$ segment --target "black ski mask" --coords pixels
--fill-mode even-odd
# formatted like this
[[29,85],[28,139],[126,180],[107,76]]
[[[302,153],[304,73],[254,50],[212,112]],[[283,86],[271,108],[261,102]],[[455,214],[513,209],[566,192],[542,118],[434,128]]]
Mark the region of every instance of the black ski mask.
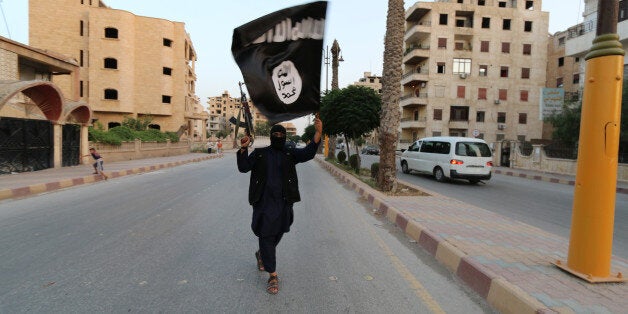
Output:
[[[286,129],[282,125],[276,124],[277,125],[273,125],[270,131],[271,137],[270,135],[271,146],[273,149],[280,150],[284,149],[286,141]],[[282,136],[277,136],[280,135]]]

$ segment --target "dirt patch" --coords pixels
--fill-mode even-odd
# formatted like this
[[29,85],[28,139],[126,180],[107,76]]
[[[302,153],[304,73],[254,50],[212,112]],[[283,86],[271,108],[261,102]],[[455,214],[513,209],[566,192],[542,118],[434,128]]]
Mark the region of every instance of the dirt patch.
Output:
[[431,195],[423,191],[399,182],[397,182],[397,187],[393,191],[385,192],[384,193],[389,196],[431,196]]

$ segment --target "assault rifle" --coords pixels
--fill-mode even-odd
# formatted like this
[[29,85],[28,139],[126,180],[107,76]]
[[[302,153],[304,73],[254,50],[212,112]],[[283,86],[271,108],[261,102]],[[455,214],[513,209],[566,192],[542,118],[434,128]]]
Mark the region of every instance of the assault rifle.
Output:
[[[229,121],[236,126],[235,131],[237,137],[239,127],[245,127],[245,133],[250,139],[250,144],[252,144],[254,139],[253,119],[252,116],[246,95],[241,87],[246,84],[239,82],[239,86],[241,94],[241,108],[237,119],[234,117],[230,117]],[[240,122],[240,116],[244,113],[244,122]],[[234,148],[236,146],[234,140]]]

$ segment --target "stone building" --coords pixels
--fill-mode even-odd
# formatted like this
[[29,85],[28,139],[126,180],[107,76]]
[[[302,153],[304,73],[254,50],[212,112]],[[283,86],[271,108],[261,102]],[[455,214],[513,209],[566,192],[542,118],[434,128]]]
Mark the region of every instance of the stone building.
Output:
[[184,23],[149,17],[139,16],[127,11],[112,9],[101,0],[29,0],[29,42],[33,47],[60,52],[77,60],[80,67],[78,82],[71,82],[65,77],[53,77],[53,81],[65,92],[71,90],[73,84],[78,84],[79,99],[88,103],[93,110],[93,120],[103,125],[105,129],[120,125],[126,115],[135,118],[152,117],[152,127],[164,131],[178,131],[189,136],[204,139],[207,114],[202,113],[202,106],[195,92],[196,79],[195,69],[196,53],[189,35],[186,31]]
[[[91,120],[91,108],[83,101],[79,100],[78,89],[79,68],[77,60],[54,52],[40,50],[0,36],[0,174],[41,170],[79,164],[79,155],[88,154],[88,136],[87,127]],[[51,81],[51,77],[64,77],[71,88],[66,92],[62,92],[60,88]]]
[[402,112],[399,147],[404,148],[412,141],[420,137],[442,135],[479,137],[491,142],[510,140],[526,140],[542,138],[542,122],[539,117],[539,94],[546,81],[549,13],[541,11],[542,0],[516,1],[512,0],[452,1],[418,2],[406,11],[406,31],[404,37],[403,73],[401,82],[403,90],[400,105]]
[[[207,122],[207,130],[213,135],[220,131],[235,130],[234,126],[229,121],[230,117],[235,117],[237,120],[242,103],[240,97],[232,97],[228,91],[224,91],[220,96],[208,97],[207,105],[208,103],[209,118]],[[255,124],[262,122],[267,122],[267,118],[258,111],[250,99],[248,99],[249,107]],[[244,121],[243,115],[239,120]],[[239,131],[242,135],[244,131]]]

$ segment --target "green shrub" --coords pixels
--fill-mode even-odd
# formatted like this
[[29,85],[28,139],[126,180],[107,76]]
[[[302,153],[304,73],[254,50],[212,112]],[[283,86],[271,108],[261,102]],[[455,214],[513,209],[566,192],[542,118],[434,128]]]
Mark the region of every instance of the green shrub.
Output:
[[176,143],[179,142],[179,137],[177,133],[178,132],[173,132],[169,131],[165,133],[168,139],[169,138],[172,143]]
[[135,140],[135,138],[134,131],[128,127],[124,126],[119,126],[109,129],[109,133],[114,134],[121,140],[124,141],[131,141]]
[[379,170],[379,162],[374,162],[376,163],[371,164],[371,177],[377,180],[377,178]]
[[338,152],[337,157],[338,161],[342,164],[346,160],[346,156],[347,157],[345,152],[341,150],[342,151]]
[[359,156],[356,154],[354,154],[350,156],[348,161],[351,168],[357,173],[359,173]]
[[166,142],[167,138],[167,136],[159,130],[155,129],[148,129],[140,131],[136,131],[136,137],[143,141],[144,142]]

